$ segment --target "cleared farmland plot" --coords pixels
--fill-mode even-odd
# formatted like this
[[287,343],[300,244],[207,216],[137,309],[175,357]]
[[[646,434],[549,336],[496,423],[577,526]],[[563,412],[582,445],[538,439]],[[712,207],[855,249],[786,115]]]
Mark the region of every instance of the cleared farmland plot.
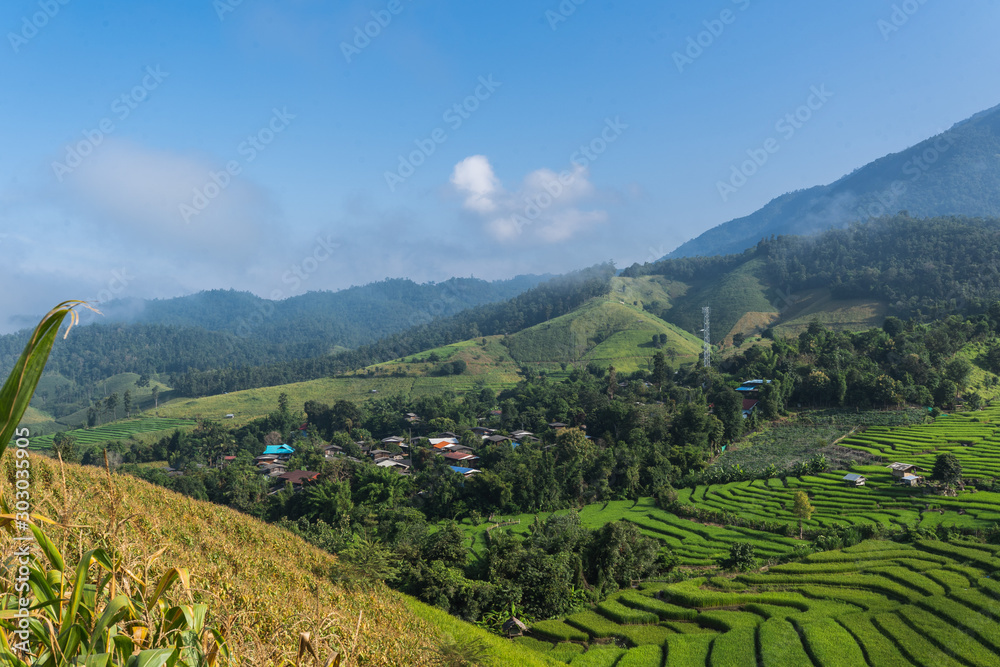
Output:
[[[966,542],[954,543],[922,541],[914,544],[868,541],[847,549],[812,554],[800,562],[775,567],[766,572],[738,575],[734,579],[701,577],[674,584],[650,583],[616,594],[593,609],[571,615],[564,621],[545,621],[532,627],[534,647],[570,664],[710,666],[737,665],[901,666],[916,665],[997,665],[1000,652],[1000,586],[994,578],[1000,570],[996,546]],[[559,640],[578,646],[578,652],[551,650]]]
[[[118,440],[127,440],[131,435],[161,431],[170,431],[174,429],[193,426],[197,423],[193,420],[170,418],[137,418],[112,423],[93,428],[68,430],[66,434],[73,437],[78,446],[88,446]],[[30,439],[30,450],[48,450],[52,444],[53,435],[45,435]]]

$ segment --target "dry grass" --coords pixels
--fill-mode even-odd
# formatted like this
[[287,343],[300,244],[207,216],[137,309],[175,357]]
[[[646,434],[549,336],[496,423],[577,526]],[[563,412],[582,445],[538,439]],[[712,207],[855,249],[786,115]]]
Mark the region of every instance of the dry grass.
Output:
[[[74,564],[84,550],[100,546],[119,555],[130,568],[143,569],[157,550],[165,549],[150,570],[155,576],[173,566],[189,568],[197,602],[208,603],[214,625],[228,629],[228,640],[241,665],[264,667],[295,659],[300,633],[308,631],[322,660],[333,651],[347,652],[349,665],[431,665],[441,631],[415,616],[402,602],[401,596],[380,585],[363,590],[347,590],[330,582],[329,574],[336,558],[310,546],[290,534],[223,507],[191,499],[131,477],[111,474],[99,468],[66,465],[61,472],[58,461],[32,456],[32,510],[59,521],[64,526],[47,530],[50,536]],[[12,455],[4,458],[4,493],[9,494],[13,477]],[[0,560],[6,563],[14,547],[10,540],[0,544]],[[4,585],[12,579],[4,575]]]

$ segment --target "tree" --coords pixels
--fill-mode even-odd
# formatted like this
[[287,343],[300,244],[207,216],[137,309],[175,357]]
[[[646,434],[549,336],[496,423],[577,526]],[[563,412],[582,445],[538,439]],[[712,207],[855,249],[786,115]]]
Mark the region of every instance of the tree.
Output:
[[734,542],[730,548],[730,556],[727,563],[732,567],[741,571],[745,571],[755,568],[757,564],[754,545],[746,542]]
[[149,385],[149,375],[146,373],[142,373],[135,383],[137,388],[143,388]]
[[105,399],[107,409],[113,413],[113,417],[116,421],[117,418],[116,409],[119,402],[119,397],[117,393],[113,393]]
[[158,404],[159,388],[156,384],[152,388],[152,397],[154,401],[154,409],[158,408]]
[[123,408],[126,413],[126,417],[130,417],[130,413],[132,402],[130,390],[126,390],[123,395]]
[[949,361],[945,366],[945,373],[946,377],[957,385],[959,390],[963,389],[967,383],[973,368],[972,363],[967,359],[963,357],[957,357]]
[[78,458],[75,443],[75,438],[62,432],[58,432],[53,437],[51,448],[53,456],[59,456],[65,462],[77,462]]
[[658,390],[661,389],[663,383],[668,379],[666,362],[663,352],[657,351],[653,357],[653,372],[651,377],[653,384],[655,384]]
[[617,375],[614,366],[609,366],[608,371],[607,392],[609,397],[613,399],[615,392],[617,388]]
[[732,338],[734,347],[738,348],[742,346],[746,339],[745,333],[739,332],[734,334]]
[[797,490],[794,496],[793,514],[799,518],[800,532],[800,539],[803,539],[803,526],[804,522],[809,520],[814,512],[814,508],[809,501],[807,494],[801,490]]
[[933,469],[931,479],[941,482],[948,486],[959,484],[961,482],[962,470],[961,464],[955,455],[951,453],[942,453],[937,456]]

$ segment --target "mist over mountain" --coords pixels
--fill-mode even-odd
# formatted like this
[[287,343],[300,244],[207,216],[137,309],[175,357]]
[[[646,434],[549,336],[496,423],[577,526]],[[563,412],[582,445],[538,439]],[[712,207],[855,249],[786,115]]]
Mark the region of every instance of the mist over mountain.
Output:
[[841,228],[851,223],[905,211],[915,217],[954,215],[990,217],[1000,215],[1000,105],[957,123],[950,129],[900,152],[884,156],[831,183],[781,195],[754,213],[722,224],[681,245],[666,256],[672,258],[739,253],[765,238],[775,235],[811,235],[833,228]]

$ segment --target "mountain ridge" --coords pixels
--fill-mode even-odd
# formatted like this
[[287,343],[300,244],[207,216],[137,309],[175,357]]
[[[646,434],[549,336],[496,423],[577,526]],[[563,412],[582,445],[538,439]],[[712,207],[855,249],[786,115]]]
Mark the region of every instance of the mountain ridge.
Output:
[[663,259],[740,253],[765,238],[780,235],[810,235],[906,210],[912,216],[927,217],[949,215],[1000,216],[1000,108],[999,104],[956,123],[950,128],[901,151],[885,155],[862,166],[832,182],[782,194],[751,214],[725,222],[684,243],[667,255]]

